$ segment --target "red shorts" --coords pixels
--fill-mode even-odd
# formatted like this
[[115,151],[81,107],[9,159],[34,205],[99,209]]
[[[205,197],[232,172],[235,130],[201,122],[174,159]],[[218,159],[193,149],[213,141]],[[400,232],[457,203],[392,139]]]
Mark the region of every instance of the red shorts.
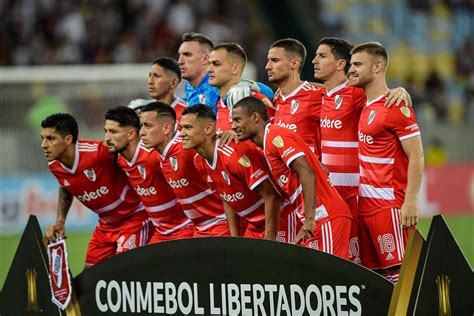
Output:
[[175,231],[169,234],[164,234],[155,229],[154,228],[154,233],[149,242],[149,244],[152,244],[160,242],[175,240],[187,238],[192,238],[194,235],[194,227],[191,223],[190,225],[186,226]]
[[351,218],[345,217],[337,217],[322,223],[317,222],[315,227],[313,230],[314,237],[307,240],[303,244],[304,246],[318,250],[335,255],[348,260],[349,252],[349,241],[352,222]]
[[383,269],[395,266],[401,265],[408,236],[410,231],[403,230],[400,223],[400,209],[396,208],[382,210],[375,214],[367,216],[358,216],[359,237],[359,241],[362,264],[368,268],[374,270],[379,269]]
[[132,215],[117,227],[111,228],[101,224],[101,222],[95,229],[93,235],[89,243],[86,256],[86,266],[91,266],[109,257],[134,248],[148,244],[150,237],[150,230],[154,228],[145,211],[141,211]]
[[262,239],[265,237],[265,226],[255,226],[251,223],[247,222],[247,224],[244,232],[243,237],[249,238],[253,238]]
[[200,229],[195,228],[193,237],[211,237],[226,236],[230,236],[230,231],[228,226],[228,222],[226,220],[222,221],[221,221],[216,224],[209,227],[203,231],[198,230]]
[[350,235],[349,246],[349,260],[355,263],[361,264],[360,253],[358,238],[358,223],[357,219],[358,213],[358,196],[356,195],[345,200],[346,204],[348,205],[351,212],[352,217],[353,217]]
[[303,224],[300,218],[297,213],[297,211],[294,211],[287,214],[283,214],[280,218],[279,228],[277,234],[276,240],[283,242],[292,243],[296,237]]

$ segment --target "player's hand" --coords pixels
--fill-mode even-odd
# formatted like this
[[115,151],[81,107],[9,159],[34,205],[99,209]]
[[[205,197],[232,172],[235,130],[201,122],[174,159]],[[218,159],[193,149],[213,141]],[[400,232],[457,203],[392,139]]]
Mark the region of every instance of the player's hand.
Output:
[[306,242],[306,240],[312,237],[314,237],[313,228],[314,230],[315,222],[313,218],[313,220],[309,220],[307,219],[295,238],[294,243],[297,244],[302,240],[304,241],[302,242]]
[[219,145],[220,148],[224,147],[225,145],[229,145],[233,142],[238,143],[239,141],[238,137],[235,131],[231,130],[226,130],[221,133],[219,137],[220,138]]
[[403,101],[406,106],[412,106],[412,102],[411,97],[408,93],[403,87],[399,87],[399,88],[392,89],[388,91],[385,95],[387,99],[384,105],[384,106],[388,107],[392,107],[394,103],[398,107],[402,101]]
[[260,92],[260,89],[257,83],[251,80],[247,79],[243,79],[237,84],[233,85],[229,91],[226,96],[226,105],[232,110],[235,104],[242,99],[251,95],[251,92]]
[[415,226],[418,222],[418,208],[416,204],[416,202],[406,201],[405,201],[402,206],[401,211],[401,222],[402,228],[407,230]]
[[65,238],[65,226],[63,222],[57,222],[54,224],[50,225],[46,227],[45,236],[45,238],[49,241],[53,242],[57,240],[57,238],[62,237],[60,238]]

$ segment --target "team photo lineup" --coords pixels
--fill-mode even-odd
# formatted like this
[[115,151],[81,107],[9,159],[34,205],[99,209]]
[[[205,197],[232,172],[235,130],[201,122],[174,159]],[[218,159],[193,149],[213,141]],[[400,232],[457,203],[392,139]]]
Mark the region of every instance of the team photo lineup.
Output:
[[[378,41],[353,44],[341,38],[325,37],[308,49],[297,39],[289,38],[277,40],[268,47],[265,71],[276,92],[262,82],[255,82],[242,76],[247,60],[246,52],[237,42],[214,43],[206,34],[190,32],[183,34],[176,59],[161,56],[151,62],[148,78],[149,96],[110,108],[103,116],[104,139],[82,140],[76,119],[68,113],[58,113],[47,116],[41,122],[41,146],[50,170],[59,184],[57,220],[46,227],[45,236],[50,242],[66,236],[67,215],[74,198],[98,215],[98,222],[88,246],[85,267],[89,267],[117,254],[145,245],[186,238],[227,236],[265,239],[294,244],[331,254],[364,266],[378,273],[393,283],[397,282],[409,234],[414,231],[418,220],[417,202],[423,174],[424,160],[420,131],[409,93],[402,87],[387,87],[385,76],[390,63],[389,52]],[[304,62],[312,62],[314,78],[300,78]],[[176,97],[176,89],[183,80],[185,98]]]

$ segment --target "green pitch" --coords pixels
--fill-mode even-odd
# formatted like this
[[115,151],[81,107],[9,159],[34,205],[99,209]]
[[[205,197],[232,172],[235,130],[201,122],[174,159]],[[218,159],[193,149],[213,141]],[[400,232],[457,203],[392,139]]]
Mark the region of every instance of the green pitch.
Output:
[[[474,263],[474,238],[472,233],[474,230],[474,215],[469,216],[446,217],[447,222],[457,241],[471,265],[471,267]],[[70,232],[67,239],[68,256],[71,270],[74,276],[82,271],[85,259],[85,255],[89,239],[93,232],[74,233]],[[0,236],[0,285],[3,287],[4,282],[20,239],[20,235],[12,236]],[[431,219],[423,219],[417,226],[426,238],[431,223]]]

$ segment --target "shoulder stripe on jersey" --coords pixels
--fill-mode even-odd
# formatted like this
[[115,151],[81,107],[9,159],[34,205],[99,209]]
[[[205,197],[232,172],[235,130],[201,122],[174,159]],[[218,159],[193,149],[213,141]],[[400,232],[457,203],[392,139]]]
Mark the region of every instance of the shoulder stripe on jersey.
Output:
[[218,151],[223,153],[225,155],[229,157],[232,155],[232,152],[230,152],[226,150],[223,148],[218,148]]
[[372,157],[359,154],[359,159],[362,161],[371,163],[386,164],[394,164],[394,158]]
[[90,143],[78,142],[78,146],[81,147],[98,147],[98,144],[96,143]]
[[79,148],[77,149],[81,152],[94,152],[98,151],[97,147],[96,149],[87,149]]
[[406,135],[399,137],[399,140],[402,141],[406,139],[407,139],[417,136],[421,135],[420,131],[419,131]]

